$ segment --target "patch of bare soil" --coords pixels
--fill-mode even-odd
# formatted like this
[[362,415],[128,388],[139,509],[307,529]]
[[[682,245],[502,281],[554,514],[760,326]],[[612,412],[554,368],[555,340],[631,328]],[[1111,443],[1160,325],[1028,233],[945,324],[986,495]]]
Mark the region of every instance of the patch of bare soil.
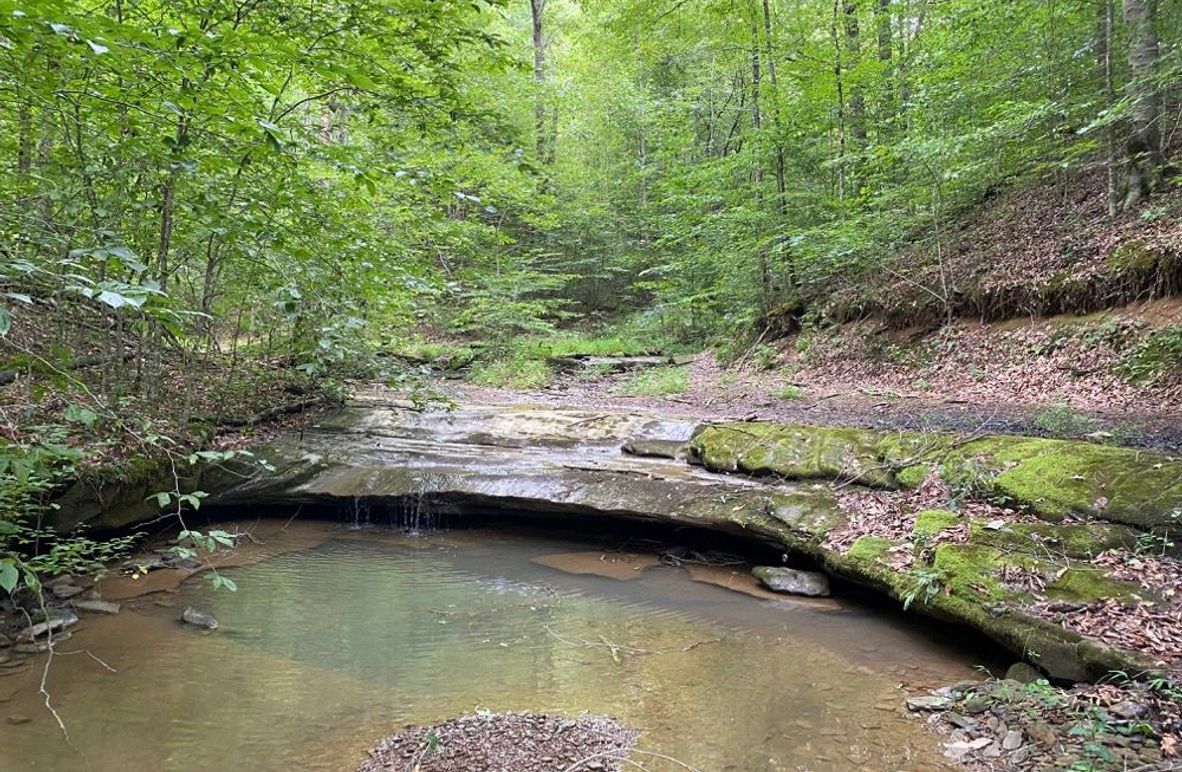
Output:
[[742,419],[818,425],[849,425],[884,430],[902,429],[1086,437],[1132,446],[1165,449],[1182,448],[1182,373],[1165,373],[1146,382],[1128,383],[1118,372],[1123,356],[1153,329],[1182,322],[1182,310],[1175,301],[1158,301],[1087,318],[1061,317],[984,325],[962,321],[934,332],[901,337],[873,322],[861,322],[781,341],[761,367],[750,356],[728,369],[707,352],[688,364],[688,388],[684,393],[665,396],[633,396],[624,392],[637,373],[559,373],[552,387],[527,392],[459,384],[449,385],[458,401],[541,404],[556,407],[649,410],[716,421]]
[[464,716],[431,726],[411,726],[382,740],[370,751],[369,756],[358,768],[360,772],[619,772],[639,734],[610,718],[590,715],[572,717],[525,713],[479,713]]

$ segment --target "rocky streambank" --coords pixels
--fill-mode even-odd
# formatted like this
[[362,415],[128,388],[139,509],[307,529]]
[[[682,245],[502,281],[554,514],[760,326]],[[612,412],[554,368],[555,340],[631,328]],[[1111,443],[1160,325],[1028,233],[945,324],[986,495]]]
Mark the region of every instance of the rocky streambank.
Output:
[[[752,423],[709,424],[639,412],[470,405],[451,411],[421,412],[396,402],[369,399],[327,415],[315,426],[256,447],[254,459],[194,467],[186,483],[208,493],[202,511],[248,510],[255,506],[334,506],[343,516],[362,517],[379,510],[406,523],[458,514],[493,518],[503,512],[561,519],[575,515],[687,525],[745,536],[782,550],[790,570],[820,565],[830,575],[874,589],[909,610],[962,624],[1004,646],[1042,675],[1062,681],[1097,681],[1119,671],[1135,678],[1169,679],[1182,662],[1182,610],[1175,592],[1182,575],[1170,541],[1182,515],[1182,462],[1170,456],[1082,442]],[[73,525],[83,511],[95,525],[114,527],[144,519],[142,500],[128,496],[124,507],[109,489],[101,508],[62,509],[63,526]]]

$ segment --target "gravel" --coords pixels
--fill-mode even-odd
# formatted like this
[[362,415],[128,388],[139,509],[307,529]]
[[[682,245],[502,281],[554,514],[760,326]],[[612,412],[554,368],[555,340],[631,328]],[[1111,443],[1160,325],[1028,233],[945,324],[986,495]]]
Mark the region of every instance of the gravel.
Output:
[[382,740],[370,751],[368,759],[359,766],[358,772],[618,772],[639,734],[608,717],[585,715],[575,717],[527,713],[481,713],[463,716],[431,726],[410,726]]

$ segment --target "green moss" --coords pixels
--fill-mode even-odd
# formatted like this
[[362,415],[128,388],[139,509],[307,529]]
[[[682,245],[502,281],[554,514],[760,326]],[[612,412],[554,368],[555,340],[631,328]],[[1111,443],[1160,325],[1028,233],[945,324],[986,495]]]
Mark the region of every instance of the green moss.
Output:
[[1064,556],[1070,558],[1090,558],[1106,550],[1122,547],[1130,547],[1136,544],[1136,533],[1129,528],[1102,523],[1084,524],[1016,523],[1007,525],[1000,530],[988,529],[985,521],[977,520],[970,524],[970,538],[973,543],[996,547],[1008,551],[1018,551],[1050,556]]
[[691,442],[692,454],[710,469],[782,476],[789,479],[815,479],[849,481],[875,487],[916,487],[923,481],[931,464],[938,465],[942,476],[961,491],[996,497],[1033,510],[1045,520],[1060,520],[1069,515],[1090,516],[1145,528],[1182,526],[1182,461],[1158,454],[1085,442],[1007,436],[983,438],[960,444],[955,436],[904,432],[881,434],[863,429],[762,424],[726,424],[702,428]]
[[847,552],[846,557],[855,562],[866,564],[874,564],[884,557],[888,551],[896,545],[890,540],[884,538],[871,536],[865,536],[858,539],[852,544]]
[[991,437],[974,441],[943,454],[942,473],[953,483],[963,483],[974,475],[985,489],[1016,504],[1028,507],[1046,519],[1059,520],[1069,515],[1089,515],[1140,527],[1171,526],[1177,518],[1173,513],[1182,509],[1182,462],[1157,454],[1125,448],[1103,446],[1084,442],[1016,437]]
[[1140,272],[1153,270],[1157,266],[1158,256],[1140,241],[1135,240],[1123,243],[1113,248],[1104,260],[1112,275],[1134,271]]
[[916,489],[926,480],[931,471],[929,466],[921,464],[916,464],[904,468],[896,472],[895,478],[899,486],[906,489]]
[[1095,569],[1068,569],[1053,583],[1047,586],[1047,595],[1052,598],[1071,601],[1089,602],[1109,598],[1114,598],[1130,601],[1142,594],[1141,588],[1137,585],[1112,579],[1101,570]]
[[791,479],[818,479],[852,481],[876,487],[895,487],[893,476],[880,462],[876,450],[878,435],[871,431],[849,428],[776,425],[772,424],[731,424],[705,427],[696,434],[691,443],[694,454],[707,468],[761,475],[775,475]]
[[946,510],[933,509],[919,512],[916,516],[913,532],[916,537],[930,539],[946,529],[954,527],[961,522],[961,518],[957,513]]
[[978,599],[988,598],[998,600],[1014,595],[1003,588],[998,578],[998,571],[1006,565],[1019,562],[997,549],[969,544],[942,544],[936,548],[932,567],[945,574],[947,587],[950,592],[963,598]]

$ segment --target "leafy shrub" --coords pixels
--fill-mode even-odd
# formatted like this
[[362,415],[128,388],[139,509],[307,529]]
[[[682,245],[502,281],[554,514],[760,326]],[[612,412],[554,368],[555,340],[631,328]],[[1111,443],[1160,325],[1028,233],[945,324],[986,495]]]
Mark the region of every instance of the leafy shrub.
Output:
[[[125,552],[136,537],[120,537],[99,542],[79,535],[60,536],[40,526],[41,519],[54,507],[50,499],[60,485],[72,476],[82,453],[63,444],[67,431],[63,426],[44,426],[40,429],[40,440],[32,443],[0,443],[0,592],[13,593],[23,587],[36,591],[40,585],[38,575],[55,575],[63,573],[92,573]],[[91,426],[93,413],[74,408],[79,420]]]
[[1118,367],[1118,372],[1125,380],[1133,382],[1151,380],[1169,372],[1182,368],[1182,325],[1172,325],[1151,332],[1123,356]]
[[773,392],[774,396],[787,400],[798,400],[803,399],[805,394],[804,390],[800,387],[792,384],[788,384]]
[[535,349],[540,353],[550,356],[567,356],[580,355],[603,356],[638,356],[661,353],[663,346],[651,340],[623,334],[586,335],[572,334],[564,334],[524,341],[522,345]]
[[489,362],[482,362],[473,367],[470,376],[471,382],[478,385],[528,390],[544,388],[553,382],[553,372],[547,363],[541,359],[531,358],[515,351],[509,357]]
[[1066,405],[1055,405],[1039,412],[1034,419],[1035,426],[1052,437],[1069,439],[1083,437],[1096,431],[1097,423],[1092,419]]
[[622,394],[634,396],[664,396],[683,393],[689,388],[689,372],[686,366],[669,366],[648,369],[638,375],[629,382],[623,385],[620,390]]

